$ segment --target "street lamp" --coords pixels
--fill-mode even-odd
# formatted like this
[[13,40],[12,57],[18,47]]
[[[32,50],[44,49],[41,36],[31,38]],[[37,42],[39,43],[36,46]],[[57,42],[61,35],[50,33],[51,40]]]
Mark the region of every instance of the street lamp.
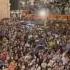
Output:
[[44,26],[46,26],[47,20],[47,18],[50,12],[49,13],[49,9],[43,9],[45,8],[41,9],[38,11],[38,15],[40,18],[40,19],[44,21]]
[[46,19],[47,18],[49,14],[49,10],[47,9],[40,9],[38,12],[38,16],[42,18],[40,19]]

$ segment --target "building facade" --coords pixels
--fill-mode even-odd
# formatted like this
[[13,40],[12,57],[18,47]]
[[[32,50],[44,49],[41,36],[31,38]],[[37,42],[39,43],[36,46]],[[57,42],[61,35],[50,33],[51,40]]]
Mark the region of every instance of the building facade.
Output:
[[9,0],[0,0],[0,20],[4,18],[10,18],[10,4]]

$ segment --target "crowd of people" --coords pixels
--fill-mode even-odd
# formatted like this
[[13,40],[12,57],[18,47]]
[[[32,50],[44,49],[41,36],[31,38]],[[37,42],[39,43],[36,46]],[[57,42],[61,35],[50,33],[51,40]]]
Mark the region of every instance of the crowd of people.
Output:
[[34,27],[29,27],[31,26],[27,27],[27,25],[23,23],[27,22],[25,21],[21,23],[21,22],[17,20],[18,21],[5,20],[7,21],[3,20],[2,21],[1,23],[0,21],[0,70],[70,70],[70,32],[69,34],[70,30],[70,24],[68,23],[57,23],[51,24],[49,23],[48,25],[48,22],[46,27],[39,25],[34,25]]

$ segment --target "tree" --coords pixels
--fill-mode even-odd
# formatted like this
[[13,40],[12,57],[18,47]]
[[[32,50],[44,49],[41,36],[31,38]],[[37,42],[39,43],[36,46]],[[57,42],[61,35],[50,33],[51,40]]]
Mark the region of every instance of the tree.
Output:
[[18,10],[19,8],[19,1],[21,0],[10,0],[11,6],[10,5],[11,9],[12,10]]

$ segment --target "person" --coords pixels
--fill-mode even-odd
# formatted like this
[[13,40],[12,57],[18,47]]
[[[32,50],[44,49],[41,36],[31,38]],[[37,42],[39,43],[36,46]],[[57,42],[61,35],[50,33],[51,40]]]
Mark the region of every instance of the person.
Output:
[[2,69],[5,65],[5,64],[1,59],[0,61],[0,69]]
[[15,70],[17,65],[17,63],[13,60],[14,61],[10,62],[9,67],[8,65],[8,70]]

